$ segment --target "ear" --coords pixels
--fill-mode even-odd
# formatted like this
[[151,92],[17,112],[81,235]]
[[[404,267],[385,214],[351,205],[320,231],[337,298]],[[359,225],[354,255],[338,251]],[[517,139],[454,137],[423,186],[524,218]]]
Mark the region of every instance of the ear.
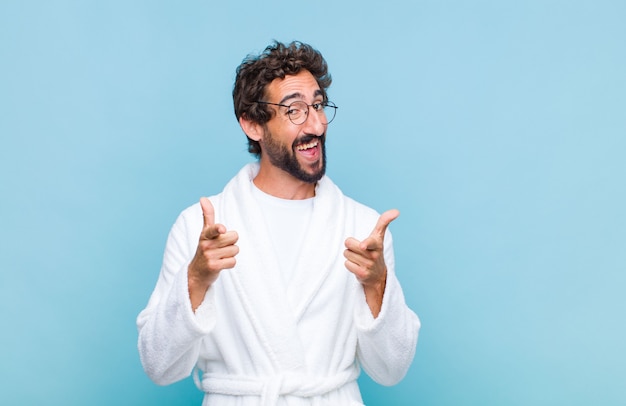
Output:
[[255,141],[260,141],[264,133],[264,129],[263,126],[246,118],[242,115],[239,120],[239,124],[246,135],[251,139]]

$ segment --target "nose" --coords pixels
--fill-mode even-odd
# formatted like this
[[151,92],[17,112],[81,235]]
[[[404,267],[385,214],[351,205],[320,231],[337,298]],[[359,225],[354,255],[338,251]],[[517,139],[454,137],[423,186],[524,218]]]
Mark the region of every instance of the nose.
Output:
[[315,111],[312,107],[309,107],[307,119],[303,124],[303,131],[309,134],[320,135],[325,133],[327,125],[325,121],[326,118],[323,112],[319,112]]

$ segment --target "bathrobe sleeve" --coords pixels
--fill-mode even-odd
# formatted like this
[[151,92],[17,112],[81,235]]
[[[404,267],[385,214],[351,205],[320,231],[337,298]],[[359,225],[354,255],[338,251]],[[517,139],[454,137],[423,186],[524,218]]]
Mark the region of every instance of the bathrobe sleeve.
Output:
[[194,205],[180,215],[171,230],[166,245],[161,271],[155,288],[146,307],[138,316],[137,323],[139,334],[138,345],[141,362],[147,375],[157,384],[166,385],[188,377],[191,373],[197,361],[202,338],[210,333],[216,322],[214,307],[213,291],[210,287],[204,301],[194,314],[192,309],[188,292],[187,275],[187,268],[194,254],[202,224],[201,209]]
[[387,278],[382,307],[378,317],[374,319],[365,300],[365,295],[358,295],[355,310],[355,322],[357,329],[358,340],[357,355],[359,362],[367,374],[376,382],[383,385],[393,385],[399,382],[406,374],[414,357],[420,326],[420,322],[416,314],[407,307],[401,286],[395,274],[395,264],[391,234],[387,231],[385,239],[385,260],[387,268]]

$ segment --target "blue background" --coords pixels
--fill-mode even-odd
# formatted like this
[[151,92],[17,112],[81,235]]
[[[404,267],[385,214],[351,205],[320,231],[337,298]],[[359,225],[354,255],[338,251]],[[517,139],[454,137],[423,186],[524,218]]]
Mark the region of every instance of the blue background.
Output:
[[410,306],[421,316],[423,327],[414,364],[403,382],[389,389],[360,378],[367,405],[626,405],[626,272],[626,1],[401,1],[369,2],[51,1],[1,0],[0,5],[0,311],[0,405],[147,405],[200,404],[201,396],[190,380],[159,388],[144,375],[137,356],[135,317],[146,304],[157,277],[167,232],[180,211],[204,195],[216,194],[243,164],[252,160],[232,111],[231,91],[235,68],[247,53],[260,51],[273,39],[307,41],[324,53],[335,79],[329,95],[341,107],[329,131],[329,175],[351,196],[381,211],[397,206],[403,215],[391,226],[396,241],[397,269]]

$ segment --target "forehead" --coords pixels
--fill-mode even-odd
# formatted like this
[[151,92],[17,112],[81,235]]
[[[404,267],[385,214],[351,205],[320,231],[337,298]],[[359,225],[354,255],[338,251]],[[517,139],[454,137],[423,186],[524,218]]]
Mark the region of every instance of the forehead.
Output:
[[317,82],[314,77],[309,71],[304,70],[295,75],[288,75],[283,78],[274,79],[267,87],[267,94],[269,102],[278,103],[284,103],[289,101],[315,99],[323,94]]

